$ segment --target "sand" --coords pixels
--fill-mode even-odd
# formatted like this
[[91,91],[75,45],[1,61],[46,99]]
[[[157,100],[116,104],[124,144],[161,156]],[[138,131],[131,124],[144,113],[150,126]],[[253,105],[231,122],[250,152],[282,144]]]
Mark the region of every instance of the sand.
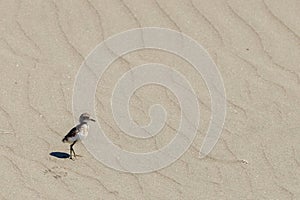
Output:
[[[188,200],[201,199],[300,199],[300,124],[300,73],[299,69],[300,57],[300,3],[296,0],[242,0],[145,1],[117,1],[113,0],[93,1],[25,1],[0,1],[0,67],[1,71],[0,88],[0,199],[148,199],[184,199]],[[130,110],[133,117],[138,124],[144,125],[149,122],[148,109],[153,103],[161,103],[169,114],[168,123],[156,137],[148,140],[139,140],[125,135],[114,122],[109,104],[112,90],[118,79],[133,66],[150,62],[163,63],[173,67],[185,75],[198,95],[201,117],[198,133],[191,147],[179,160],[167,167],[151,173],[141,174],[125,173],[109,168],[94,158],[81,143],[74,145],[75,151],[82,156],[73,161],[69,159],[50,155],[56,152],[69,153],[69,146],[60,141],[73,125],[72,102],[73,87],[77,73],[85,57],[102,41],[113,35],[129,29],[149,26],[162,27],[182,32],[192,37],[208,51],[223,77],[227,100],[227,114],[221,137],[212,152],[204,159],[198,159],[199,150],[208,127],[211,113],[209,93],[201,76],[196,74],[188,63],[172,54],[155,50],[143,50],[126,55],[112,64],[100,81],[97,90],[96,118],[104,129],[108,137],[117,145],[129,151],[138,152],[147,152],[164,146],[173,138],[179,121],[180,109],[174,95],[161,86],[151,85],[139,89],[131,99]]]

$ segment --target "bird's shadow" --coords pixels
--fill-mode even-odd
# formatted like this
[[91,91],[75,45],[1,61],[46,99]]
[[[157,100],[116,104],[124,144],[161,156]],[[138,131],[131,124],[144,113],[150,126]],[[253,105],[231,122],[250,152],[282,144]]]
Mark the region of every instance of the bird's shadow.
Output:
[[63,152],[52,152],[48,155],[50,155],[57,158],[64,159],[68,158],[71,156],[67,153]]

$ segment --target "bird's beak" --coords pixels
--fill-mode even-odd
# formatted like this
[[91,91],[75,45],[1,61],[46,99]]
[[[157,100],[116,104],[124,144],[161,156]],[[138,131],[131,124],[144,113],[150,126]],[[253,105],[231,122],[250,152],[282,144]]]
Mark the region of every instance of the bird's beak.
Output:
[[95,120],[91,118],[90,117],[90,121],[96,122],[96,120]]

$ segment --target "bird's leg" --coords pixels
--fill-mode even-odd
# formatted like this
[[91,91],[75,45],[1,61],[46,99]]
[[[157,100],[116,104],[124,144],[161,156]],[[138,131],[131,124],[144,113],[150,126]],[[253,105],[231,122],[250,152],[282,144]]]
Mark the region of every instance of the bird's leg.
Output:
[[75,149],[72,149],[74,157],[76,158],[76,154],[74,150]]
[[72,143],[70,146],[70,159],[72,159],[72,154],[73,150]]
[[73,146],[76,142],[75,140],[70,146],[70,159],[72,159],[72,152],[73,152],[75,159],[76,157],[76,156],[75,152],[73,148]]

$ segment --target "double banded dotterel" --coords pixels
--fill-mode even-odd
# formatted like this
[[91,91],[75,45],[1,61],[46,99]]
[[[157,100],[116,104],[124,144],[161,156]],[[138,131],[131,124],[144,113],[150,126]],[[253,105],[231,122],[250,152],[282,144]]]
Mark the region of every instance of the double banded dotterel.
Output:
[[70,159],[72,159],[72,152],[74,156],[75,158],[76,156],[75,152],[73,148],[73,147],[76,142],[83,140],[87,137],[89,127],[88,122],[91,121],[95,122],[95,120],[91,118],[89,114],[88,113],[84,113],[80,115],[79,120],[79,124],[70,130],[68,134],[62,139],[62,142],[66,143],[70,143]]

